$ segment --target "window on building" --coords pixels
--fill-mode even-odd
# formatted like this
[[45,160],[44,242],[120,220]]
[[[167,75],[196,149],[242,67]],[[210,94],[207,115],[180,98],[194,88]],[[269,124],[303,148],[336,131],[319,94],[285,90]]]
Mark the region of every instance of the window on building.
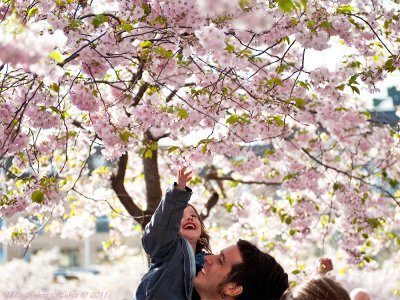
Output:
[[96,232],[109,232],[109,221],[107,217],[105,216],[100,216],[102,217],[97,217],[96,222]]
[[79,267],[80,265],[80,259],[79,250],[77,249],[63,249],[61,251],[60,266],[63,267],[67,268],[68,267]]

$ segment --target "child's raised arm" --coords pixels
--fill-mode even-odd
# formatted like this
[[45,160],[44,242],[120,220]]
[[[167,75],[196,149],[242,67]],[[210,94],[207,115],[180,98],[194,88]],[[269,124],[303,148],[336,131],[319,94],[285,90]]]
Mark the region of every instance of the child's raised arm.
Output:
[[174,185],[167,190],[164,198],[160,203],[153,215],[150,222],[146,226],[142,239],[142,243],[145,250],[154,262],[160,262],[168,259],[172,254],[178,240],[178,234],[184,210],[186,207],[192,194],[192,190],[185,185],[191,180],[191,171],[186,171],[186,167],[179,169],[177,181]]

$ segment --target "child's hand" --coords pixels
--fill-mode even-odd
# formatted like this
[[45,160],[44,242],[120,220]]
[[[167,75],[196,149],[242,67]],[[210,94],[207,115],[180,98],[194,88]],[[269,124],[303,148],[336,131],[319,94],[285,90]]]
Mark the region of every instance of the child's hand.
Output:
[[177,188],[184,191],[187,184],[192,178],[191,176],[192,172],[193,171],[190,171],[186,172],[187,167],[183,167],[178,171]]
[[333,264],[331,260],[332,259],[326,258],[320,258],[319,261],[319,271],[321,274],[325,274],[330,271],[333,270]]

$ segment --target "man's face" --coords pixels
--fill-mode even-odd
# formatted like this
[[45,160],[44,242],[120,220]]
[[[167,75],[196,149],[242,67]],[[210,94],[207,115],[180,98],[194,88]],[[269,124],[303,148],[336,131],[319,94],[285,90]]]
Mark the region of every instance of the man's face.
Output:
[[231,270],[232,266],[243,261],[238,247],[237,245],[233,245],[221,251],[219,255],[207,255],[205,258],[205,263],[203,269],[193,278],[193,282],[194,286],[199,294],[203,299],[213,299],[218,298],[221,296],[218,292],[218,286],[229,273]]

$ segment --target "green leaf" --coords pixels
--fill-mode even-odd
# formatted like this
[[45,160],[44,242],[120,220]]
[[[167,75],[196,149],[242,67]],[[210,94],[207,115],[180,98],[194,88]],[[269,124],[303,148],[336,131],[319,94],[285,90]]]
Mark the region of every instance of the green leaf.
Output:
[[342,84],[338,86],[337,85],[336,89],[343,91],[345,87],[345,84]]
[[235,47],[231,44],[227,43],[227,45],[225,49],[227,52],[232,53],[235,51]]
[[323,21],[321,25],[324,29],[333,29],[333,26],[331,22],[327,21]]
[[11,233],[11,237],[14,239],[18,238],[19,234],[20,234],[18,230],[19,229],[13,229],[15,230]]
[[50,53],[50,57],[54,59],[57,63],[62,63],[64,60],[61,54],[58,50],[55,50]]
[[41,190],[37,190],[33,192],[31,196],[32,201],[36,203],[42,204],[44,201],[44,196],[43,192],[39,191]]
[[50,106],[51,110],[59,115],[62,115],[62,113],[58,108],[54,106]]
[[138,45],[142,48],[147,48],[152,46],[154,44],[150,41],[144,41],[142,42]]
[[389,183],[392,188],[396,188],[396,187],[399,183],[399,181],[395,179],[389,179]]
[[74,20],[70,20],[69,22],[69,25],[70,29],[75,30],[79,28],[80,26],[84,24],[82,20],[78,19]]
[[291,216],[287,216],[285,219],[285,223],[288,225],[290,225],[292,222],[292,217]]
[[231,212],[233,207],[234,207],[234,204],[231,202],[227,202],[225,205],[225,209],[229,212]]
[[100,15],[102,14],[98,15],[97,15],[93,18],[92,23],[93,24],[95,28],[97,28],[103,23],[107,22],[109,19],[109,17],[108,16]]
[[273,149],[267,149],[266,151],[265,149],[264,155],[268,156],[271,155],[275,154],[276,151]]
[[359,88],[353,85],[349,85],[353,92],[357,92],[355,93],[360,94],[360,92]]
[[394,65],[394,59],[391,58],[389,59],[385,62],[384,69],[388,71],[388,72],[392,72],[396,70],[396,67]]
[[179,149],[181,149],[177,146],[172,146],[168,148],[168,154],[169,154]]
[[292,179],[297,177],[297,175],[298,177],[300,173],[298,172],[293,172],[289,173],[285,176],[283,177],[282,181],[285,182]]
[[35,7],[31,8],[28,12],[28,17],[30,17],[36,14],[38,14],[39,10],[39,8]]
[[124,30],[126,32],[130,33],[132,31],[133,27],[130,23],[123,22],[121,27],[123,31]]
[[203,139],[199,141],[197,146],[201,145],[202,144],[207,144],[213,142],[213,139]]
[[314,20],[310,20],[309,22],[308,20],[307,27],[310,29],[314,29],[316,22]]
[[352,63],[351,61],[350,67],[355,68],[360,68],[361,66],[361,62],[357,61],[353,61]]
[[289,12],[293,9],[295,9],[295,7],[294,3],[290,0],[279,0],[278,3],[279,7],[285,12]]
[[202,147],[202,153],[205,154],[207,150],[207,144],[204,144]]
[[359,74],[355,74],[351,76],[348,82],[350,85],[353,84],[358,84],[357,79],[359,76]]
[[296,275],[298,274],[302,271],[299,270],[295,270],[291,272],[293,273],[291,274]]
[[59,91],[60,90],[58,85],[56,85],[58,84],[53,82],[50,86],[50,89],[58,93]]
[[345,5],[343,6],[339,6],[337,9],[337,13],[342,14],[350,14],[353,10],[352,6],[350,5]]
[[282,80],[279,78],[275,77],[273,78],[272,78],[268,80],[267,79],[267,84],[271,86],[276,85],[282,86],[283,84]]
[[168,50],[162,47],[157,47],[154,51],[162,57],[167,59],[171,59],[173,56],[173,52],[170,50]]
[[295,101],[296,105],[295,103],[296,107],[300,108],[304,108],[304,107],[307,103],[304,99],[300,98],[296,98]]
[[373,228],[377,228],[382,226],[382,225],[378,218],[368,218],[367,221],[370,225],[372,225]]
[[311,85],[309,83],[301,81],[298,81],[297,84],[301,87],[305,89],[309,90]]
[[129,131],[125,131],[121,133],[120,136],[121,140],[125,141],[123,142],[128,142],[129,140],[129,136],[130,138],[131,134]]
[[364,115],[369,119],[373,118],[372,117],[371,112],[365,111],[363,112],[359,112],[363,115]]
[[239,0],[239,4],[241,9],[243,10],[251,8],[250,7],[251,1],[249,0]]
[[239,116],[237,115],[231,115],[226,121],[227,124],[232,125],[236,123],[237,123],[238,119],[239,121]]
[[199,141],[197,145],[197,147],[203,144],[202,149],[203,154],[205,154],[207,150],[207,145],[212,142],[213,142],[213,139],[203,139]]
[[147,149],[145,152],[145,158],[150,158],[151,159],[153,155],[152,150],[151,149]]
[[296,230],[292,229],[290,229],[290,236],[294,236],[296,232]]
[[158,24],[163,25],[167,24],[167,20],[166,17],[160,15],[156,17],[155,20]]
[[188,118],[188,114],[186,110],[182,108],[179,108],[178,111],[178,115],[181,120],[183,119],[187,119]]
[[284,122],[282,116],[278,115],[273,117],[276,125],[282,127],[286,124]]
[[301,0],[301,2],[304,8],[304,11],[308,10],[307,9],[307,5],[308,3],[307,2],[309,1],[305,0]]
[[143,2],[142,7],[146,16],[148,16],[151,12],[151,6],[149,4],[145,3],[144,4]]
[[279,74],[285,71],[289,66],[288,64],[283,64],[281,65],[276,68],[276,72]]

